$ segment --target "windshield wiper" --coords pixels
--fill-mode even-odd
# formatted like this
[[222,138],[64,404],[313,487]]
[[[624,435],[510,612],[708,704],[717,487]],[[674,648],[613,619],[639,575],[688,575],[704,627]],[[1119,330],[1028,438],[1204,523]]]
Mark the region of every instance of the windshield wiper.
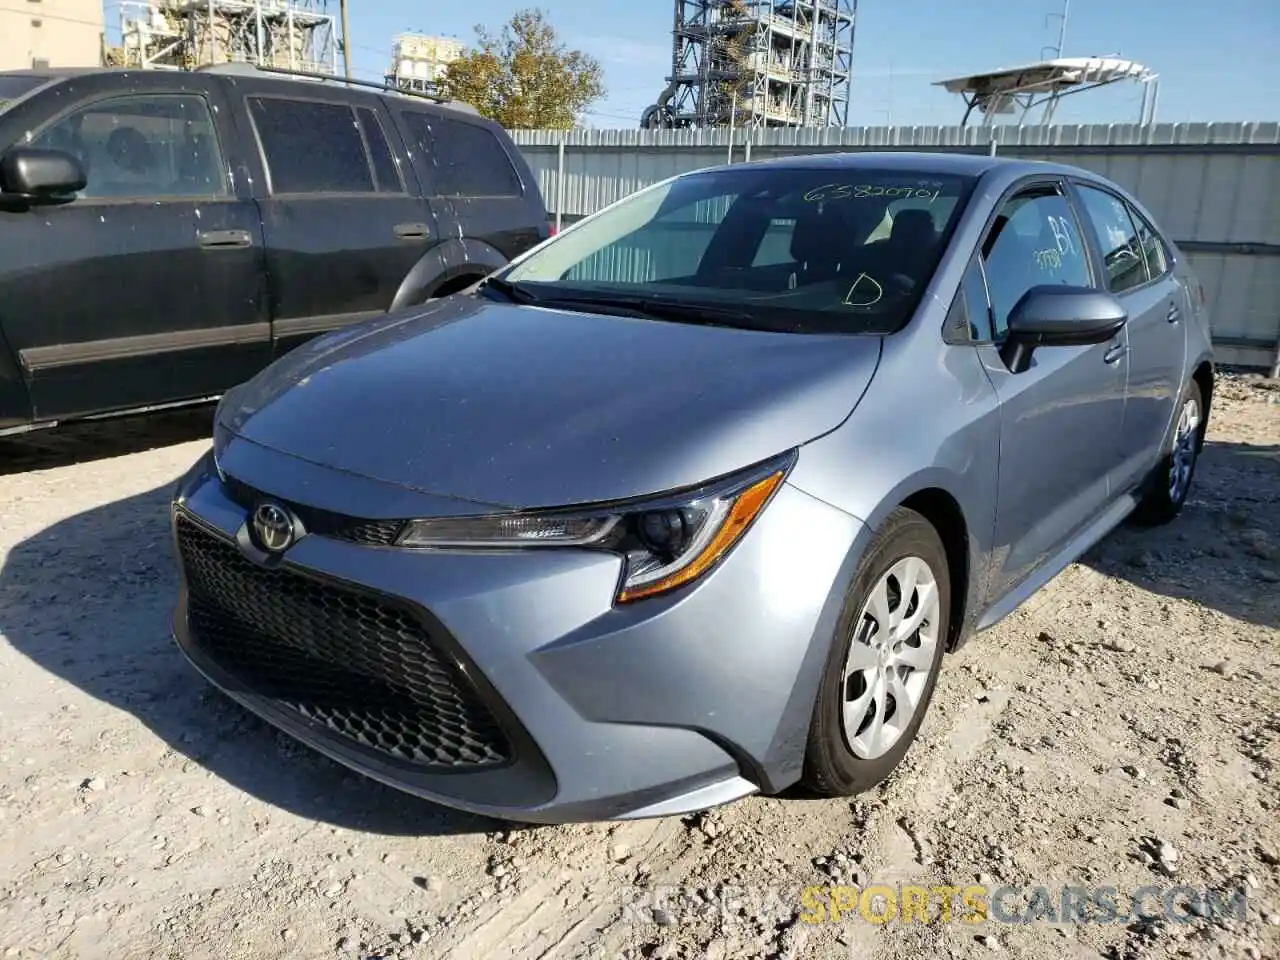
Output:
[[550,294],[546,295],[534,294],[526,288],[501,278],[491,277],[484,282],[483,288],[491,288],[510,301],[515,303],[576,310],[595,310],[615,315],[664,320],[703,325],[756,328],[761,326],[758,319],[751,313],[743,310],[711,304],[689,303],[664,299],[625,295],[620,296],[575,294],[563,295]]
[[517,303],[529,304],[538,302],[542,299],[533,294],[526,289],[499,277],[493,276],[486,279],[480,289],[493,289],[510,301]]
[[663,299],[633,296],[612,296],[603,294],[598,296],[581,295],[553,296],[538,299],[539,305],[585,308],[657,319],[703,325],[759,328],[759,322],[753,314],[739,309],[700,303],[688,303]]

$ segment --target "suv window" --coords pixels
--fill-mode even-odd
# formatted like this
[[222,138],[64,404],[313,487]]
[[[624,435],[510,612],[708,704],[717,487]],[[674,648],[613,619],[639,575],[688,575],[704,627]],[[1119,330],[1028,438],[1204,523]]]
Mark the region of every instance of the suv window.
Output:
[[1052,187],[1040,187],[1017,195],[1002,207],[984,244],[983,253],[988,290],[992,307],[993,339],[1000,340],[1007,329],[1009,314],[1024,294],[1034,286],[1049,284],[1090,286],[1091,280],[1085,245],[1078,229],[1074,215],[1064,196]]
[[385,193],[399,193],[404,192],[398,168],[388,145],[381,123],[372,108],[362,107],[357,110],[361,129],[367,145],[376,177],[378,191]]
[[1108,291],[1120,292],[1145,283],[1148,277],[1137,232],[1126,205],[1120,198],[1106,191],[1078,184],[1086,215],[1103,256],[1106,270]]
[[1147,263],[1149,276],[1155,280],[1168,272],[1170,259],[1163,240],[1148,221],[1130,205],[1125,204],[1137,228],[1140,245]]
[[124,198],[205,197],[227,195],[227,186],[212,119],[206,101],[197,95],[127,96],[101,100],[65,116],[31,139],[31,146],[68,151],[81,160],[88,182],[81,198]]
[[518,197],[523,193],[519,176],[501,142],[488,128],[477,124],[419,112],[404,111],[402,115],[412,140],[430,166],[437,195],[452,197]]
[[293,100],[275,97],[252,97],[249,101],[251,114],[263,151],[273,194],[370,193],[375,190],[373,171],[354,112],[349,105],[305,100]]

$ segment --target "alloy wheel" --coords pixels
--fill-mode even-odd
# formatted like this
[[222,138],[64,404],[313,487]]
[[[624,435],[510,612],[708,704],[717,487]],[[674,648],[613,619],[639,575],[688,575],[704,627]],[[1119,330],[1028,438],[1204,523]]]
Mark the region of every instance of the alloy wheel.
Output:
[[867,760],[879,758],[890,750],[910,725],[924,695],[935,659],[940,618],[939,593],[935,574],[924,559],[910,555],[894,563],[873,586],[857,620],[844,669],[842,720],[845,742],[855,756]]
[[1168,481],[1169,499],[1175,504],[1179,503],[1187,494],[1198,450],[1198,432],[1201,421],[1200,406],[1196,397],[1192,396],[1185,399],[1180,410],[1171,453]]

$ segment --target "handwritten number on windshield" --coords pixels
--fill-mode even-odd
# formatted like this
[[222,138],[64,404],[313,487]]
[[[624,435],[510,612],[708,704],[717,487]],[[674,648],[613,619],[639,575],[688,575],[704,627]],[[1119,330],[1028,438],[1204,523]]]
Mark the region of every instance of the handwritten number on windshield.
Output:
[[827,184],[815,188],[805,193],[803,198],[806,203],[816,203],[827,201],[870,199],[916,199],[927,200],[930,205],[940,197],[940,190],[908,185],[893,186],[862,184]]

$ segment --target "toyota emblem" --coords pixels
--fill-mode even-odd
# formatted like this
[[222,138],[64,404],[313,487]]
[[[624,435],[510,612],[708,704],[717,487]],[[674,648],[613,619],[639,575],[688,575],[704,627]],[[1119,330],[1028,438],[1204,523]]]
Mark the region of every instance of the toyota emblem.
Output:
[[270,502],[263,502],[256,507],[252,521],[255,537],[262,548],[271,553],[282,553],[291,546],[295,538],[294,523],[289,513],[280,505]]

